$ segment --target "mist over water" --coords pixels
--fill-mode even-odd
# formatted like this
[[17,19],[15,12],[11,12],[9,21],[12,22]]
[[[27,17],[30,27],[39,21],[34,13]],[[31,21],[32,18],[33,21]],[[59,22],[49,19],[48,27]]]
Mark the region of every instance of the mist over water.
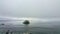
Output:
[[[23,32],[25,30],[25,25],[23,24],[23,22],[26,18],[27,20],[34,20],[30,22],[30,25],[29,26],[32,29],[29,31],[34,32],[34,34],[38,34],[39,33],[39,34],[47,34],[48,32],[49,34],[59,34],[60,31],[60,0],[0,0],[0,31],[4,31],[5,32],[6,30],[8,30],[8,29],[12,31],[22,31]],[[6,24],[2,26],[1,24]],[[29,19],[27,19],[28,17]],[[23,20],[22,22],[21,20]],[[52,31],[53,33],[51,33]],[[33,19],[30,19],[33,18]],[[30,17],[32,17],[30,18]],[[16,20],[18,20],[16,21]],[[37,33],[37,32],[39,32]],[[14,20],[14,21],[13,21]],[[20,20],[20,21],[19,20]],[[36,32],[36,33],[35,32]],[[44,32],[44,33],[43,33]]]
[[[28,27],[30,27],[30,32],[32,32],[34,34],[35,33],[36,34],[43,33],[41,34],[45,33],[43,34],[47,33],[45,34],[49,33],[52,33],[57,32],[55,34],[59,33],[60,31],[60,27],[59,29],[60,25],[55,25],[54,23],[54,25],[47,23],[40,23],[39,21],[38,25],[36,24],[32,24]],[[25,25],[21,24],[16,25],[12,25],[8,24],[9,25],[1,26],[0,27],[0,31],[2,32],[6,32],[8,30],[12,31],[16,33],[19,32],[17,33],[21,32],[25,32]],[[16,23],[18,23],[17,21]],[[20,22],[19,21],[19,23],[20,23]],[[51,22],[50,21],[50,23],[51,23]]]

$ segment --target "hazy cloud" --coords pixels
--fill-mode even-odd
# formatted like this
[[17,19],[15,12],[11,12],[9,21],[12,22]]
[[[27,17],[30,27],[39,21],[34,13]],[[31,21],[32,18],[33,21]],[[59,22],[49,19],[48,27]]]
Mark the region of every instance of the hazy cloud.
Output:
[[42,18],[40,17],[46,18],[59,17],[60,17],[60,1],[58,0],[0,0],[0,15],[7,16],[20,17],[37,17]]

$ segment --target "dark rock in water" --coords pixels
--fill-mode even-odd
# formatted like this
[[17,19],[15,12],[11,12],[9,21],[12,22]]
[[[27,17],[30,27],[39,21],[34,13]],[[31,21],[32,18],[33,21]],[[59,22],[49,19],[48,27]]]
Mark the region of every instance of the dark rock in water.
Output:
[[31,23],[27,20],[26,20],[22,23],[27,25]]
[[5,33],[8,34],[9,34],[9,30]]

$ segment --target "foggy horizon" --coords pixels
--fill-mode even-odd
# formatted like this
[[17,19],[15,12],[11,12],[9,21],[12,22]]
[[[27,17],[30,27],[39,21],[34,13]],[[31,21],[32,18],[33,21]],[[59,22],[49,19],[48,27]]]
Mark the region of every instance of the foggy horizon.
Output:
[[[13,33],[14,34],[21,34],[19,33],[24,34],[25,33],[29,31],[29,34],[31,32],[33,34],[60,34],[60,0],[0,0],[0,34],[4,34],[9,30],[10,30],[9,33],[10,34],[12,31]],[[22,23],[26,22],[24,23],[31,23],[27,25]],[[27,20],[28,20],[28,22],[24,21]],[[26,32],[25,32],[25,31],[26,31]]]
[[31,17],[44,18],[52,18],[56,17],[57,19],[59,17],[60,19],[60,12],[59,8],[60,10],[60,5],[59,0],[0,0],[0,16],[4,16],[17,17]]

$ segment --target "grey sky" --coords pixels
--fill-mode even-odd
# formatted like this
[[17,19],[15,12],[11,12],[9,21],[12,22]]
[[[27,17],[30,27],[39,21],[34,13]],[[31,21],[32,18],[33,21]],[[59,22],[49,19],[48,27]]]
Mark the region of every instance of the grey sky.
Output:
[[49,17],[47,18],[52,17],[60,17],[60,0],[0,0],[0,16],[6,16],[19,17],[40,17],[38,18],[45,17]]

